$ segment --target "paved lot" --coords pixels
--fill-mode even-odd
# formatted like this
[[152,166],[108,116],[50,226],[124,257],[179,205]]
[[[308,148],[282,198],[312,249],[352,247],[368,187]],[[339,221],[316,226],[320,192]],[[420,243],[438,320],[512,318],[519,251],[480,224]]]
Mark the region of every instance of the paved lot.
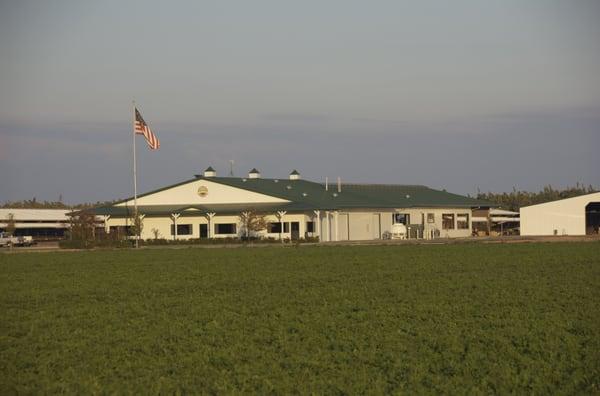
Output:
[[33,251],[37,251],[54,250],[59,249],[58,242],[56,241],[52,241],[48,242],[39,242],[32,246],[22,247],[15,246],[10,248],[2,247],[0,251],[5,252],[10,252]]

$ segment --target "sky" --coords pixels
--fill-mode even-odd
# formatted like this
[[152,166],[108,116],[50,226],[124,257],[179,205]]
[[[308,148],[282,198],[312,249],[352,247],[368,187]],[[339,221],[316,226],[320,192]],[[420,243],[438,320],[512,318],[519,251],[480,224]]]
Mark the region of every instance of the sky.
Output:
[[144,192],[191,178],[210,165],[222,176],[229,174],[229,160],[235,160],[234,175],[243,176],[254,166],[266,177],[284,178],[295,168],[308,180],[341,179],[345,182],[420,184],[465,195],[482,191],[539,190],[546,185],[564,187],[582,183],[600,188],[600,2],[592,0],[333,1],[329,0],[183,1],[58,1],[0,0],[0,202],[25,199],[62,200],[71,203],[111,200],[132,196],[132,99],[161,142],[159,151],[148,151],[142,137],[137,139],[138,192]]

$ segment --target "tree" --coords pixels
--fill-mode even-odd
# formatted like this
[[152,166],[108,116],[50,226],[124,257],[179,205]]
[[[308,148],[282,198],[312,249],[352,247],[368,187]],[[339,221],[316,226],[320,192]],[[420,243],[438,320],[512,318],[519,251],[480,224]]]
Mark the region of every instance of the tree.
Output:
[[251,209],[243,212],[239,215],[239,222],[242,228],[242,232],[245,236],[245,238],[249,238],[253,234],[261,231],[267,229],[267,222],[264,214],[258,213],[255,209]]
[[14,216],[14,214],[13,213],[9,213],[7,217],[5,231],[9,234],[13,235],[15,231],[16,227]]
[[71,218],[70,239],[75,242],[79,246],[83,248],[88,248],[94,246],[96,221],[95,217],[92,213],[86,212],[81,212]]
[[141,236],[144,227],[143,220],[145,216],[142,214],[138,214],[131,217],[129,221],[130,221],[131,226],[130,227],[131,235],[136,236]]
[[156,228],[152,228],[151,231],[153,235],[155,240],[159,239],[161,236],[160,231]]
[[585,186],[582,184],[578,183],[573,187],[568,187],[563,190],[556,189],[549,185],[544,187],[542,191],[538,192],[534,192],[520,191],[515,188],[509,193],[491,193],[493,192],[484,193],[478,192],[477,198],[489,201],[498,205],[502,208],[514,211],[518,211],[520,207],[558,200],[588,194],[597,191],[593,186]]

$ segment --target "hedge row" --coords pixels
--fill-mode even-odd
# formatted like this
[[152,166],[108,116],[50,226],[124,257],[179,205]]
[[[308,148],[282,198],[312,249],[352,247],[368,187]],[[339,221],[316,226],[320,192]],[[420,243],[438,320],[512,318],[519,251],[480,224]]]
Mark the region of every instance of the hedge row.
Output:
[[[203,239],[171,240],[161,238],[153,239],[139,240],[139,246],[158,246],[181,245],[212,245],[235,244],[274,244],[281,243],[281,240],[274,238],[225,238]],[[130,248],[134,246],[135,241],[130,239],[123,239],[119,240],[109,239],[100,239],[92,241],[72,240],[64,240],[59,242],[60,248],[69,249],[115,248]],[[319,237],[309,237],[291,241],[289,238],[284,238],[283,243],[314,243],[319,241]]]

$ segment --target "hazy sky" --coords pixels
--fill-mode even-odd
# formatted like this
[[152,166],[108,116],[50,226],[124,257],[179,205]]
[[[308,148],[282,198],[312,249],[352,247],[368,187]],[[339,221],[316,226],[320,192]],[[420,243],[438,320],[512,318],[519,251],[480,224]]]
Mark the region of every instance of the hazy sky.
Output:
[[346,1],[96,1],[0,1],[0,201],[36,198],[74,202],[122,198],[132,194],[131,155],[131,99],[135,99],[142,114],[162,141],[159,152],[148,152],[142,138],[138,138],[138,185],[141,192],[187,179],[212,164],[221,176],[229,173],[228,159],[235,159],[237,176],[257,166],[265,177],[285,177],[295,167],[306,178],[317,181],[341,176],[344,181],[424,184],[458,193],[517,189],[537,190],[547,184],[562,186],[583,182],[600,188],[600,2],[596,0]]

